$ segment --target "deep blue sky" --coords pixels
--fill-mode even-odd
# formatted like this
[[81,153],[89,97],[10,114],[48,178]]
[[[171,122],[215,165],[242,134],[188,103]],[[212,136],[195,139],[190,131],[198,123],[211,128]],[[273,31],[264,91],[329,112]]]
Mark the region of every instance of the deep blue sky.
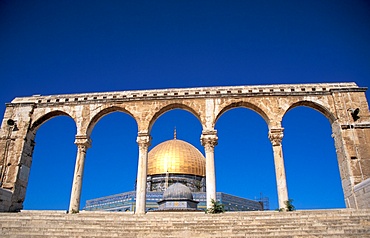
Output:
[[[337,82],[355,82],[360,86],[370,86],[370,3],[364,0],[290,1],[80,1],[32,1],[0,0],[0,112],[4,112],[6,103],[18,96],[41,95],[157,88],[296,83]],[[309,108],[295,108],[284,117],[285,136],[283,142],[289,195],[298,209],[344,207],[343,195],[329,121],[321,114]],[[225,113],[216,124],[220,143],[215,149],[217,190],[249,198],[258,198],[261,193],[270,198],[270,209],[277,209],[277,196],[271,144],[267,137],[267,125],[258,114],[250,110],[239,108]],[[88,199],[128,191],[134,187],[137,166],[136,123],[130,116],[120,113],[113,113],[103,118],[97,125],[92,134],[93,146],[87,154],[81,206]],[[76,130],[72,119],[65,117],[57,117],[42,125],[37,133],[34,157],[24,209],[68,209],[69,199],[77,147],[73,143]],[[202,127],[194,116],[182,110],[174,110],[165,114],[157,120],[152,130],[153,146],[172,137],[176,125],[178,138],[188,141],[204,152],[199,142]]]

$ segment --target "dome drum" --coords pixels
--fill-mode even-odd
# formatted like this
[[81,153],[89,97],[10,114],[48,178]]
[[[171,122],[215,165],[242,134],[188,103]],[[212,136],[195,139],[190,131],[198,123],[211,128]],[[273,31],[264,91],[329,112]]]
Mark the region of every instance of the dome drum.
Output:
[[205,192],[206,190],[206,184],[205,177],[193,175],[181,174],[173,174],[167,173],[169,174],[161,174],[149,176],[147,178],[147,191],[155,191],[160,192],[166,190],[166,188],[176,183],[181,183],[185,185],[193,192]]

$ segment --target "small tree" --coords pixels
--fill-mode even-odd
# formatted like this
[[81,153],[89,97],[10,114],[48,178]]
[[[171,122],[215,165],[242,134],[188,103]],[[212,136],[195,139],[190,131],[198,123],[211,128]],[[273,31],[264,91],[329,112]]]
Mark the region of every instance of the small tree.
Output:
[[214,214],[223,213],[225,212],[224,207],[224,205],[218,202],[213,199],[211,200],[212,206],[204,211],[207,213]]
[[292,204],[294,200],[292,199],[288,199],[288,200],[283,203],[287,206],[286,207],[287,211],[294,211],[295,210],[295,206]]
[[294,200],[293,199],[289,199],[286,201],[284,201],[284,203],[286,207],[284,208],[280,208],[279,211],[295,211],[295,206],[292,204]]

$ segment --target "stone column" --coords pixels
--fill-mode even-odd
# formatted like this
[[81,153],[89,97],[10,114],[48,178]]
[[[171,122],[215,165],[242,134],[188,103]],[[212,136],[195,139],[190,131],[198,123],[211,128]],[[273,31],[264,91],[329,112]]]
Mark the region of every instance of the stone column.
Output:
[[148,148],[150,145],[151,138],[150,135],[146,134],[139,134],[137,138],[137,142],[139,147],[139,153],[138,170],[137,175],[136,196],[136,209],[135,214],[145,214],[146,210],[146,195],[147,173],[147,168],[148,152]]
[[206,194],[207,208],[210,208],[212,205],[212,199],[216,201],[216,187],[215,172],[214,151],[214,147],[217,145],[218,141],[217,132],[218,131],[215,130],[211,131],[203,131],[202,135],[201,136],[201,142],[205,149],[206,159]]
[[91,140],[86,136],[76,136],[75,143],[77,146],[77,154],[75,168],[73,181],[70,201],[69,212],[70,213],[79,213],[80,201],[82,184],[84,168],[84,165],[86,154],[87,149],[91,146]]
[[282,144],[281,144],[283,136],[283,128],[274,128],[269,130],[269,138],[271,141],[273,148],[276,177],[277,187],[278,196],[279,208],[284,210],[286,206],[285,206],[284,202],[288,200],[288,195],[286,179],[284,162],[283,157]]

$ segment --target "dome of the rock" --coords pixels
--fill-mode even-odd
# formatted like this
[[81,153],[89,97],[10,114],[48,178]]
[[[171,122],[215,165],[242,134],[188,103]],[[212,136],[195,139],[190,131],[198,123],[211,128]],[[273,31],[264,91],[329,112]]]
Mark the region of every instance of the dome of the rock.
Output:
[[169,173],[174,174],[184,174],[201,176],[205,176],[205,159],[201,152],[196,148],[192,145],[182,140],[179,140],[175,138],[161,143],[153,148],[148,154],[148,175],[153,175]]

